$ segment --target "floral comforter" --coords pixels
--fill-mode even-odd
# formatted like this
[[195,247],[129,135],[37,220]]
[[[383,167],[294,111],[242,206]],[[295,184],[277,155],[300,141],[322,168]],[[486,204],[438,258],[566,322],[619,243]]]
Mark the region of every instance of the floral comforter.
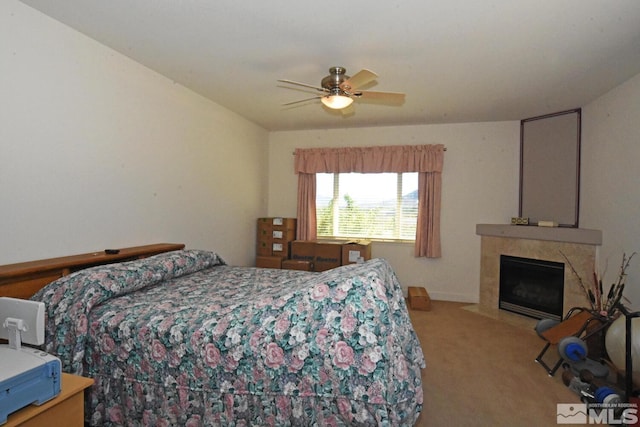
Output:
[[392,268],[381,258],[320,273],[227,266],[214,252],[186,250],[163,254],[141,260],[91,268],[66,276],[44,288],[32,298],[47,303],[46,351],[61,357],[64,371],[95,378],[95,384],[86,394],[86,418],[90,425],[181,425],[186,426],[323,425],[392,426],[413,425],[422,408],[421,368],[425,367],[422,351],[411,324],[401,289]]

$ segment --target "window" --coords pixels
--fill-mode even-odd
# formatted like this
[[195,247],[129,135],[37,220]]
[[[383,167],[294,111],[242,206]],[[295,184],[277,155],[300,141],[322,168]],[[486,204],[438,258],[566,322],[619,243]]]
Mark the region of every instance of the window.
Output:
[[343,238],[364,238],[386,240],[415,240],[418,205],[418,173],[375,173],[371,174],[351,173],[338,173],[332,174],[316,173],[316,199],[317,233],[318,237]]

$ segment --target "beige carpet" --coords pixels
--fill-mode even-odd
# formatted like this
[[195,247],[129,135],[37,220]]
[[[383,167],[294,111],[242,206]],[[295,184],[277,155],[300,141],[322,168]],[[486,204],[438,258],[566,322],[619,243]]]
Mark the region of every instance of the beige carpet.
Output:
[[[422,376],[425,399],[424,409],[416,425],[422,427],[457,426],[556,426],[557,403],[580,403],[579,397],[562,384],[560,369],[553,378],[534,360],[544,344],[531,327],[518,326],[463,309],[470,304],[437,301],[433,301],[431,311],[410,311],[413,324],[421,342],[427,365]],[[549,350],[548,355],[553,355],[548,360],[552,360],[558,352]]]

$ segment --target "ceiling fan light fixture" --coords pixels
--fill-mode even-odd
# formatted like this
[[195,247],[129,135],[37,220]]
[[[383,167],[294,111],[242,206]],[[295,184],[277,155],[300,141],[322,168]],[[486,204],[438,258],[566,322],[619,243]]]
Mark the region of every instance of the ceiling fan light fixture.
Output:
[[339,95],[328,95],[321,98],[322,103],[329,108],[334,109],[342,109],[347,107],[353,103],[353,99],[347,96]]
[[279,79],[278,81],[307,88],[314,89],[324,94],[315,97],[287,103],[282,105],[290,105],[295,104],[313,99],[320,99],[323,105],[331,109],[338,110],[347,108],[352,104],[355,98],[362,98],[380,100],[400,104],[404,102],[404,93],[391,92],[367,91],[359,90],[360,87],[372,82],[376,79],[377,75],[369,70],[363,69],[351,77],[346,74],[346,69],[342,67],[331,67],[329,70],[330,74],[322,79],[320,86],[317,86],[285,79]]

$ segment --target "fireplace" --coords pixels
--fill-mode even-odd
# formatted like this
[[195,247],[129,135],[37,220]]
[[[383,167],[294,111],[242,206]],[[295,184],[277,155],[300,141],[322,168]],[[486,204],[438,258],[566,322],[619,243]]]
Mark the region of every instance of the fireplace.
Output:
[[500,255],[499,303],[499,308],[538,319],[547,318],[561,320],[563,314],[564,292],[564,263],[503,255]]
[[500,262],[501,255],[565,263],[566,257],[570,259],[578,274],[573,274],[570,268],[565,268],[563,284],[563,313],[567,313],[573,307],[583,307],[589,304],[583,292],[577,276],[591,278],[596,260],[596,248],[602,244],[602,231],[596,230],[562,227],[547,227],[494,224],[477,224],[476,231],[481,237],[480,289],[477,310],[485,314],[499,319],[510,319],[533,326],[535,319],[525,316],[517,315],[499,308]]

